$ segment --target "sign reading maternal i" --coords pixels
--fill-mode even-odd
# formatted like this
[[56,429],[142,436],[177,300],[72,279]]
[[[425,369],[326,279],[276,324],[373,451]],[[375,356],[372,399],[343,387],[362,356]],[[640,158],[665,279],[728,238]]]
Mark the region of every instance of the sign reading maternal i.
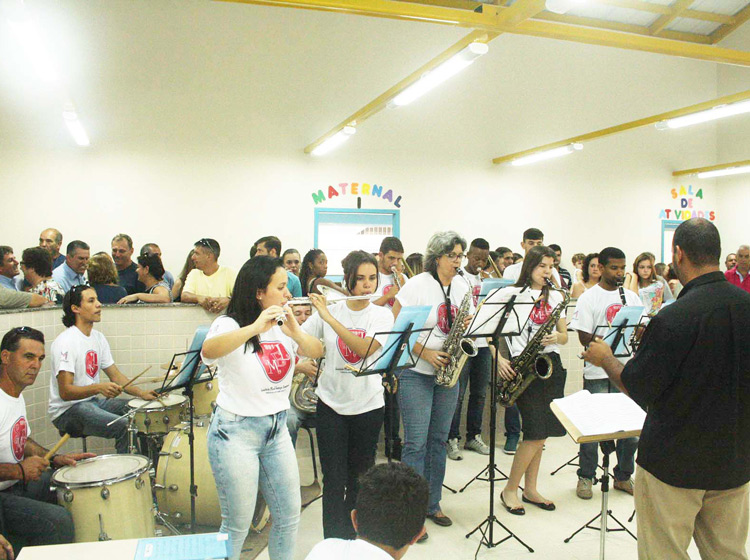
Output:
[[395,196],[392,189],[385,189],[382,185],[363,183],[338,183],[336,187],[329,185],[326,192],[322,189],[312,193],[313,202],[317,205],[323,202],[327,199],[330,200],[337,197],[349,195],[359,197],[364,197],[369,196],[376,197],[391,203],[397,208],[401,208],[401,195]]
[[716,216],[714,210],[705,210],[697,208],[701,205],[703,199],[703,189],[699,189],[695,193],[693,186],[689,185],[688,187],[682,186],[678,188],[672,188],[670,192],[672,199],[676,201],[675,204],[679,204],[679,208],[667,208],[660,211],[659,218],[663,220],[687,220],[693,218],[704,218],[714,222]]

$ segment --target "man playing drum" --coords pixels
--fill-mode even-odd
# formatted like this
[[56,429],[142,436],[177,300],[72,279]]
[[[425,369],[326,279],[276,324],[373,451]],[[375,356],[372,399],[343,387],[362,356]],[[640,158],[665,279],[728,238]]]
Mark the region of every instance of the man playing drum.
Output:
[[89,453],[53,455],[50,460],[44,459],[48,451],[31,439],[24,398],[21,392],[35,381],[45,357],[44,336],[40,331],[26,327],[12,329],[4,336],[0,345],[0,460],[0,532],[6,536],[17,553],[23,545],[37,545],[56,544],[72,542],[74,534],[72,518],[66,510],[56,504],[55,493],[50,490],[51,470],[46,470],[50,466],[76,465],[76,461],[95,456]]

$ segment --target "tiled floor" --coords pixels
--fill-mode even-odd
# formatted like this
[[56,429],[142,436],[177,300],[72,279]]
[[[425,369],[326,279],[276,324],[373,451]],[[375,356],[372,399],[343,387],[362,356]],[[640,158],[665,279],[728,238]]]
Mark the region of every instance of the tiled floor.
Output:
[[[539,486],[541,492],[556,503],[557,511],[549,512],[531,506],[527,507],[525,516],[514,516],[506,512],[498,502],[496,510],[497,519],[535,550],[534,554],[529,553],[522,545],[511,539],[492,549],[481,547],[478,558],[499,558],[514,560],[539,558],[561,560],[588,560],[599,558],[600,531],[585,529],[569,543],[562,542],[601,510],[601,493],[598,486],[594,487],[594,499],[587,502],[576,497],[575,488],[577,480],[575,467],[567,466],[552,477],[550,472],[576,455],[577,447],[568,436],[549,440],[543,458]],[[453,494],[444,490],[442,504],[443,510],[452,517],[454,524],[447,528],[439,527],[427,520],[429,538],[425,543],[412,546],[406,556],[409,560],[470,559],[474,557],[479,541],[477,533],[467,540],[466,534],[487,517],[489,504],[489,482],[473,482],[463,493]],[[313,545],[323,539],[321,519],[321,502],[319,499],[303,511],[294,559],[303,560]],[[445,484],[459,489],[486,465],[486,457],[466,451],[462,462],[449,461]],[[606,534],[606,559],[611,560],[637,559],[637,542],[624,532]],[[637,521],[627,522],[633,511],[633,497],[619,491],[610,491],[608,504],[614,515],[635,533]],[[302,484],[308,484],[313,480],[310,458],[299,449]],[[502,454],[498,448],[498,467],[508,474],[513,457]],[[693,543],[689,552],[692,559],[700,558]],[[496,526],[495,541],[504,536],[503,530]],[[267,559],[269,554],[265,550],[258,558]],[[499,483],[495,495],[496,499],[503,483]]]

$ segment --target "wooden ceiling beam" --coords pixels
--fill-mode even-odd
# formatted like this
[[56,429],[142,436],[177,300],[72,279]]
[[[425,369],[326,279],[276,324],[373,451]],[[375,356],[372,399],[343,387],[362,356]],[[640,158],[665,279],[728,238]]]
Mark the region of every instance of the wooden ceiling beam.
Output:
[[737,13],[734,17],[734,23],[720,27],[710,35],[712,44],[716,44],[738,29],[742,25],[750,19],[750,3],[748,5]]
[[678,0],[670,6],[670,13],[660,16],[649,28],[652,35],[659,35],[670,24],[677,18],[681,16],[692,4],[695,0]]

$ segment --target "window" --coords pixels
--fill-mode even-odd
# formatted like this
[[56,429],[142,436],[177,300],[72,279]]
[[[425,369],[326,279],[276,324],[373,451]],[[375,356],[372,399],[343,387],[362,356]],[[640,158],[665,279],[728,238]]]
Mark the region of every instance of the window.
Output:
[[682,222],[678,221],[662,220],[662,228],[661,235],[662,239],[661,254],[661,262],[668,264],[672,263],[672,243],[675,231]]
[[362,250],[372,253],[377,253],[383,238],[389,236],[399,236],[400,231],[399,224],[399,210],[326,209],[315,208],[315,230],[314,237],[315,247],[323,250],[326,254],[328,261],[328,277],[339,282],[343,276],[341,261],[350,252],[354,250]]

